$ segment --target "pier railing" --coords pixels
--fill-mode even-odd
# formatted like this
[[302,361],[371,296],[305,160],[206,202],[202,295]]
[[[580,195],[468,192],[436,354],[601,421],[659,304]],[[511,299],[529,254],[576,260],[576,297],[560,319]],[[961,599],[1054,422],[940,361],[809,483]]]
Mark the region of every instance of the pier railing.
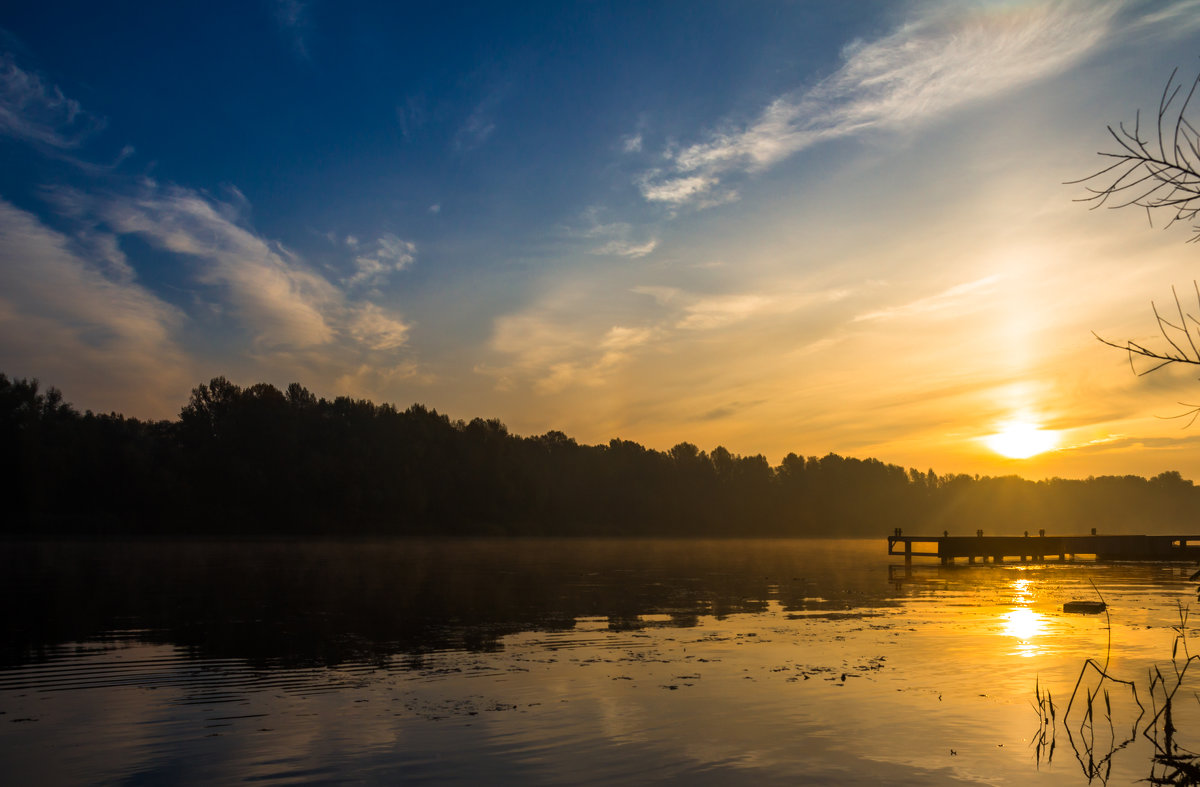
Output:
[[969,563],[1017,560],[1024,562],[1068,561],[1082,559],[1103,560],[1188,561],[1200,560],[1200,535],[1082,535],[1048,536],[1041,532],[1035,535],[1013,536],[985,536],[980,533],[974,536],[908,536],[899,531],[888,537],[888,555],[904,556],[906,564],[916,557],[937,557],[943,565],[950,565],[960,558],[965,558]]

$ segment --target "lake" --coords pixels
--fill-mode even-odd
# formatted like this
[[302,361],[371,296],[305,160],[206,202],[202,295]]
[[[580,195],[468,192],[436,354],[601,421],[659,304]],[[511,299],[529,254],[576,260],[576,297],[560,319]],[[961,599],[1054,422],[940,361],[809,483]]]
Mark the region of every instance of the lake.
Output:
[[[0,770],[6,784],[311,783],[612,784],[650,781],[695,784],[1047,784],[1130,783],[1151,776],[1153,745],[1140,731],[1154,714],[1147,670],[1185,663],[1176,643],[1181,608],[1196,598],[1191,566],[1175,564],[917,565],[907,577],[880,539],[869,541],[749,540],[475,540],[6,543],[0,546],[5,623],[0,639]],[[1144,717],[1125,686],[1110,682],[1098,689],[1089,721],[1083,693],[1064,722],[1067,700],[1088,658],[1107,661],[1112,676],[1135,680]],[[1178,743],[1200,745],[1200,686],[1186,674],[1172,711]],[[1109,603],[1110,615],[1064,615],[1063,602],[1098,598]],[[1043,725],[1036,696],[1050,691],[1056,718]],[[1093,670],[1080,692],[1099,685]]]

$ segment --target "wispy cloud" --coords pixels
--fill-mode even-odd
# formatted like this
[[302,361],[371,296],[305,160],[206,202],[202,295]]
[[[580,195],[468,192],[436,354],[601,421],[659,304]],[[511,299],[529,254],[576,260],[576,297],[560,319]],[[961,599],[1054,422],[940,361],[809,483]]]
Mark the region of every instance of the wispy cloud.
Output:
[[274,16],[281,30],[289,39],[296,54],[306,60],[309,56],[307,38],[310,31],[310,3],[303,0],[275,0],[274,7]]
[[772,293],[713,294],[703,295],[665,286],[636,286],[630,292],[651,297],[655,302],[620,308],[621,321],[581,320],[577,309],[580,293],[559,293],[522,312],[501,316],[495,321],[490,347],[507,360],[498,366],[479,366],[476,371],[494,377],[504,391],[526,386],[536,394],[556,394],[574,386],[596,388],[607,385],[632,364],[643,363],[658,352],[668,356],[705,352],[705,347],[735,345],[739,339],[724,336],[722,329],[764,318],[771,320],[844,299],[846,291],[834,289]]
[[[0,352],[9,373],[22,374],[25,369],[39,369],[61,387],[78,387],[90,392],[89,406],[117,409],[133,406],[166,416],[186,379],[187,363],[173,336],[187,323],[184,314],[126,276],[113,278],[75,252],[71,239],[41,224],[35,217],[0,199]],[[140,381],[131,399],[127,380]]]
[[428,120],[428,112],[424,95],[418,94],[408,97],[395,107],[396,121],[403,138],[407,140],[412,139]]
[[59,87],[50,85],[40,76],[17,66],[12,54],[0,55],[0,134],[61,150],[76,148],[91,134],[103,128],[105,121],[85,111],[77,100],[65,96]]
[[[415,261],[416,247],[413,242],[404,240],[391,233],[385,233],[376,242],[373,250],[369,253],[356,256],[355,261],[356,272],[346,281],[350,286],[371,285],[378,284],[391,273],[402,271],[411,266]],[[354,247],[359,245],[355,239]]]
[[164,250],[203,261],[194,270],[199,282],[223,288],[222,295],[253,331],[255,343],[263,348],[300,348],[329,343],[335,335],[326,315],[340,300],[340,293],[324,278],[308,269],[280,244],[267,241],[239,223],[236,205],[218,201],[195,191],[176,186],[162,186],[147,180],[134,198],[115,198],[98,204],[104,220],[120,234],[135,234]]
[[[88,197],[76,192],[52,193],[61,209],[69,212],[88,231],[97,235],[96,222],[101,222],[118,236],[134,235],[189,262],[185,279],[214,289],[206,295],[215,312],[232,316],[238,330],[250,333],[248,353],[255,357],[303,359],[334,375],[340,367],[364,361],[369,356],[383,365],[395,365],[398,351],[406,350],[411,326],[398,312],[375,300],[376,292],[361,296],[326,279],[291,250],[256,233],[244,220],[246,201],[234,188],[227,202],[187,188],[144,181],[135,194]],[[368,254],[361,253],[361,243],[347,236],[346,247],[356,251],[357,283],[369,282],[411,264],[414,247],[392,235],[383,235]]]
[[489,139],[496,128],[495,115],[497,109],[507,95],[511,87],[511,83],[503,82],[494,87],[483,99],[478,102],[454,135],[453,142],[454,149],[459,152],[468,152],[481,146]]
[[607,256],[618,256],[632,258],[644,257],[654,251],[659,243],[657,238],[644,233],[638,233],[631,224],[624,222],[601,223],[597,218],[595,208],[585,212],[585,219],[592,225],[582,231],[583,237],[596,240],[602,244],[590,250],[592,254]]
[[644,326],[616,325],[598,329],[571,324],[564,310],[541,308],[497,318],[490,345],[509,360],[501,367],[477,366],[475,372],[494,378],[499,390],[510,390],[520,383],[528,384],[536,394],[554,394],[574,386],[594,387],[605,384],[611,375],[639,348],[651,342],[655,336],[655,329]]
[[410,326],[395,315],[375,304],[367,302],[353,308],[349,325],[349,333],[358,342],[371,350],[386,351],[398,349],[407,344]]
[[1002,278],[998,275],[992,275],[953,286],[935,294],[902,304],[875,310],[856,316],[853,322],[877,321],[908,317],[925,316],[948,311],[974,301],[981,293],[992,289]]
[[897,129],[925,123],[967,103],[1004,92],[1061,71],[1084,57],[1107,38],[1118,4],[1075,0],[1051,4],[1026,3],[967,8],[955,3],[924,6],[923,15],[910,20],[885,37],[870,42],[856,41],[844,49],[842,67],[810,89],[776,98],[752,122],[710,135],[710,139],[665,153],[671,167],[643,174],[637,182],[645,200],[675,205],[694,204],[709,198],[729,172],[759,172],[821,141],[850,135],[868,129]]
[[780,292],[756,292],[701,295],[686,292],[677,288],[656,286],[635,286],[631,292],[652,297],[665,312],[664,325],[682,331],[700,331],[718,329],[758,317],[774,317],[796,312],[815,305],[831,303],[844,299],[849,293],[844,288],[834,288]]

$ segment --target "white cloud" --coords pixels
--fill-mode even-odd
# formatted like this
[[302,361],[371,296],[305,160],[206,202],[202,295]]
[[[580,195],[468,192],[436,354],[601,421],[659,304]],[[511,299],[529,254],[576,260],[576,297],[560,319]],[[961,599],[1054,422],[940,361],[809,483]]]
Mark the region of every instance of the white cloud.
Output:
[[348,332],[359,343],[372,350],[385,351],[398,349],[407,344],[410,327],[398,316],[373,303],[365,303],[353,309]]
[[193,257],[203,261],[196,269],[196,278],[202,283],[221,287],[228,302],[254,334],[255,344],[261,348],[303,348],[329,343],[335,336],[326,314],[341,304],[341,293],[321,276],[308,269],[278,243],[270,243],[234,221],[236,206],[211,199],[195,191],[174,186],[162,187],[148,181],[134,198],[115,198],[99,203],[102,218],[120,234],[136,234],[164,250]]
[[[77,387],[89,391],[91,398],[85,406],[107,409],[139,408],[161,416],[169,415],[170,400],[180,392],[187,364],[172,336],[186,323],[182,313],[127,277],[112,278],[77,254],[69,238],[44,226],[33,216],[0,199],[0,353],[10,374],[38,374],[69,391]],[[138,381],[133,392],[123,389],[129,381]]]
[[0,134],[58,149],[76,148],[87,136],[103,127],[103,121],[82,109],[79,102],[64,95],[58,87],[46,84],[41,77],[18,67],[10,54],[0,55]]
[[930,296],[922,298],[900,305],[872,311],[855,317],[854,322],[874,321],[917,316],[925,316],[940,312],[947,312],[964,305],[974,303],[980,293],[992,290],[1001,277],[996,274],[956,285]]
[[617,222],[603,223],[598,219],[599,209],[594,207],[584,211],[583,219],[591,225],[585,229],[571,232],[583,237],[600,241],[601,245],[591,249],[592,254],[607,256],[620,256],[630,258],[638,258],[646,256],[655,250],[659,243],[657,238],[648,236],[643,232],[637,232],[633,226],[626,222]]
[[845,50],[841,68],[809,90],[776,98],[756,119],[742,127],[712,135],[708,140],[666,154],[673,167],[665,173],[653,171],[640,177],[638,184],[645,199],[679,205],[707,200],[727,172],[758,172],[820,141],[848,135],[870,128],[895,129],[926,122],[972,101],[999,94],[1063,70],[1096,49],[1108,36],[1118,4],[1078,0],[1051,4],[1036,3],[965,9],[959,4],[928,5],[926,14],[898,27],[892,34],[871,42],[855,42]]
[[[0,312],[42,334],[50,334],[44,314],[61,315],[60,322],[89,321],[104,325],[121,324],[146,311],[145,303],[128,305],[134,292],[153,305],[156,297],[134,284],[136,261],[125,260],[118,240],[132,234],[175,257],[180,269],[174,272],[185,288],[200,284],[182,305],[199,323],[229,335],[212,344],[206,334],[195,330],[187,335],[189,350],[203,356],[231,337],[245,348],[241,355],[223,356],[221,373],[279,380],[325,380],[347,385],[336,392],[393,399],[401,382],[423,384],[433,379],[418,363],[410,346],[411,324],[373,290],[361,294],[348,285],[329,281],[283,244],[260,236],[240,218],[248,206],[234,188],[227,202],[193,190],[145,181],[135,193],[91,196],[65,188],[46,192],[61,214],[78,225],[73,237],[55,236],[61,254],[97,260],[88,270],[89,285],[43,287],[41,298],[20,297],[36,304],[23,319],[20,310],[0,299]],[[411,264],[412,244],[385,234],[368,254],[351,238],[331,236],[367,262],[356,262],[365,280]],[[81,331],[82,340],[56,354],[69,367],[88,355],[81,342],[112,331],[107,327]],[[58,291],[79,294],[55,312],[49,299]],[[0,249],[7,253],[23,252],[22,245],[0,236]],[[124,386],[151,373],[133,372],[123,375]],[[170,354],[159,346],[141,353],[146,358]],[[186,319],[180,311],[158,304],[178,321]],[[73,377],[55,374],[52,379],[63,385]],[[187,386],[180,385],[174,395],[186,394]],[[151,335],[148,327],[141,327],[138,335]],[[125,392],[128,402],[138,397]],[[50,368],[41,362],[32,368]]]
[[627,240],[615,239],[596,249],[594,253],[601,255],[610,255],[637,258],[643,257],[653,252],[658,245],[658,240],[653,238],[642,243],[637,243]]
[[473,109],[454,136],[453,145],[457,152],[468,152],[483,145],[490,138],[496,127],[494,117],[497,109],[509,91],[511,84],[504,82],[495,86]]
[[[281,243],[263,238],[239,220],[246,206],[234,189],[232,202],[222,202],[200,192],[146,181],[136,194],[92,198],[63,189],[50,196],[91,234],[101,222],[118,235],[137,235],[156,247],[189,259],[185,278],[213,288],[208,306],[212,314],[230,315],[236,327],[249,333],[247,355],[264,364],[284,365],[299,372],[320,370],[328,379],[341,374],[351,365],[369,362],[394,367],[398,354],[407,352],[410,326],[398,312],[371,299],[358,296],[322,276]],[[412,263],[413,245],[392,235],[383,235],[369,254],[358,254],[353,284],[372,281]],[[351,249],[361,250],[361,243],[348,235],[343,242]]]
[[[413,242],[403,240],[391,233],[385,233],[376,241],[374,249],[368,254],[359,255],[355,259],[356,272],[346,282],[352,286],[379,284],[388,274],[401,271],[411,266],[415,262],[416,247]],[[357,247],[358,243],[356,239],[353,246]]]
[[718,181],[717,177],[700,175],[682,176],[671,175],[659,178],[657,171],[642,178],[639,184],[641,192],[646,200],[654,202],[663,202],[674,205],[680,205],[708,192]]

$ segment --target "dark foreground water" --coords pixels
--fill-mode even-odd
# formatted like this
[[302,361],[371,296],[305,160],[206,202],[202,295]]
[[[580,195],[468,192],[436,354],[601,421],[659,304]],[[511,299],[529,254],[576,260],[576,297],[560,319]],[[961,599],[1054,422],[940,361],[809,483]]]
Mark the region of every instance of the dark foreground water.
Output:
[[[0,633],[0,781],[6,784],[299,782],[366,783],[618,784],[632,782],[826,784],[1045,784],[1130,783],[1151,776],[1153,745],[1140,733],[1153,713],[1147,668],[1170,672],[1180,605],[1193,600],[1192,567],[1151,564],[931,567],[893,578],[883,538],[876,541],[761,541],[539,540],[0,544],[3,629]],[[1085,659],[1107,656],[1114,676],[1135,680],[1148,714],[1140,719],[1127,688],[1113,683],[1088,720],[1084,697],[1064,721],[1065,705]],[[1199,684],[1186,679],[1173,708],[1180,743],[1200,743]],[[1110,603],[1112,618],[1062,614],[1064,601],[1096,598],[1097,589]],[[1035,686],[1053,692],[1056,720],[1045,729],[1035,709]]]

